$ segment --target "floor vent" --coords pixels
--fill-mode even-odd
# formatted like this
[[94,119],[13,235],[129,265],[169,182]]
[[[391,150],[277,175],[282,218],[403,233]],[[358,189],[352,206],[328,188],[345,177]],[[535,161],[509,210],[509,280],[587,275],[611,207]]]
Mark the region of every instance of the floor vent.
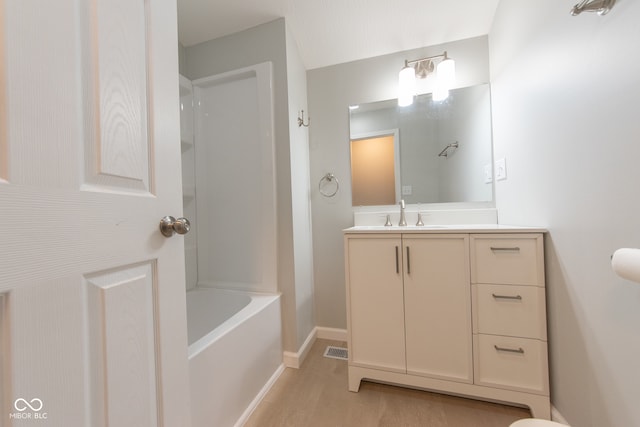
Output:
[[344,360],[348,360],[348,349],[346,348],[337,347],[333,346],[327,346],[326,351],[325,349],[324,357],[337,359]]

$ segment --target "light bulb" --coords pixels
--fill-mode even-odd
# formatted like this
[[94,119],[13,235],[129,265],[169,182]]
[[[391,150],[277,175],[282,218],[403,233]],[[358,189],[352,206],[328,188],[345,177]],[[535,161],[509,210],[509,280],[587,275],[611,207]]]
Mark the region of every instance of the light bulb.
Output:
[[407,106],[413,104],[413,98],[415,94],[416,90],[415,73],[415,69],[409,66],[405,66],[399,73],[399,85],[398,106]]
[[445,52],[445,59],[439,63],[436,69],[437,72],[436,77],[436,87],[432,96],[433,101],[444,101],[449,95],[449,89],[455,87],[455,61],[447,57]]
[[451,89],[455,86],[456,82],[455,69],[455,60],[447,58],[437,65],[437,77],[438,85],[445,89]]

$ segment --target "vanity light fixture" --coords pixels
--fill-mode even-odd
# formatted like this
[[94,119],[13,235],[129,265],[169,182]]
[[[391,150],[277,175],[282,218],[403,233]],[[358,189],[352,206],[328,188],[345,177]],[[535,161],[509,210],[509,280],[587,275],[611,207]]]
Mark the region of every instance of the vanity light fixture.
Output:
[[[433,101],[442,101],[448,97],[449,91],[455,84],[455,63],[453,59],[449,58],[446,51],[442,54],[410,61],[405,60],[405,65],[399,73],[399,87],[398,106],[410,106],[416,93],[416,79],[423,79],[435,71],[436,73],[436,88],[433,94]],[[435,62],[439,60],[436,68]]]

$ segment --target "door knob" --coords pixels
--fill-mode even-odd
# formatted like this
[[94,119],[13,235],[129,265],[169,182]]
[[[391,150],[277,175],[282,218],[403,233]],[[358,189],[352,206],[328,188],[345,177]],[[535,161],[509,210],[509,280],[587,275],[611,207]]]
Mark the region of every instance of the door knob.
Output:
[[165,237],[171,237],[175,233],[181,234],[185,234],[189,232],[190,228],[190,223],[188,219],[182,217],[177,219],[171,216],[166,216],[161,219],[159,227],[161,232]]

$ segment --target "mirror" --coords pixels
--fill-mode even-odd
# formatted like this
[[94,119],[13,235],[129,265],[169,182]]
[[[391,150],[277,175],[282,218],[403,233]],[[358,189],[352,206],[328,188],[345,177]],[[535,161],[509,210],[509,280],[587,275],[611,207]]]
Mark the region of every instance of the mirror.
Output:
[[360,105],[356,108],[350,107],[350,138],[353,206],[387,205],[397,203],[401,199],[410,204],[428,203],[492,202],[493,198],[492,171],[492,139],[490,93],[489,83],[475,86],[451,90],[448,99],[434,103],[431,94],[417,95],[412,105],[399,108],[395,99]]

